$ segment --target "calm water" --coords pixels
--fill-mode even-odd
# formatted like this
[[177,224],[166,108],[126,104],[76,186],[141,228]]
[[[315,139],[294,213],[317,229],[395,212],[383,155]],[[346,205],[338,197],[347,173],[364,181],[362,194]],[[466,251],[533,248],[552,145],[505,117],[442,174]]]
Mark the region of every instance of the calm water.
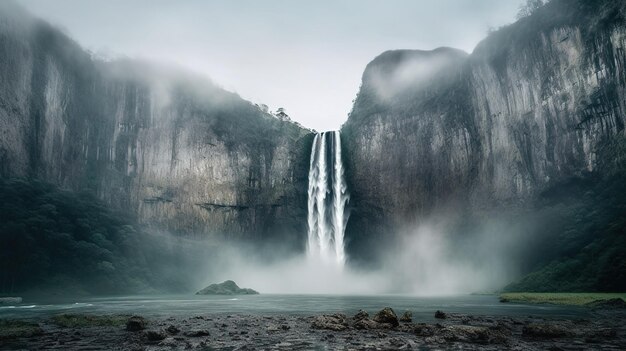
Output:
[[438,310],[449,312],[479,315],[539,316],[561,318],[584,318],[588,313],[587,309],[578,307],[500,303],[497,296],[471,295],[440,297],[384,296],[299,295],[264,294],[245,296],[222,296],[168,295],[91,298],[60,302],[33,301],[26,300],[19,306],[0,306],[0,318],[27,318],[52,315],[61,313],[136,314],[147,316],[164,316],[210,314],[303,314],[308,315],[332,312],[354,313],[360,309],[373,313],[386,306],[390,306],[398,313],[408,310],[412,311],[414,320],[423,321],[432,321],[434,312]]

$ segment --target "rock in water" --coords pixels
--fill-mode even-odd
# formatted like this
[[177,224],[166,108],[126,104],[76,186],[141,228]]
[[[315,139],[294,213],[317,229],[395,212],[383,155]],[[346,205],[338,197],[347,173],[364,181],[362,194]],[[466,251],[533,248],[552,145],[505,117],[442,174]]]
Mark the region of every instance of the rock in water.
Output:
[[228,280],[218,284],[212,284],[205,288],[197,292],[196,295],[251,295],[258,294],[260,293],[252,289],[246,288],[240,288],[233,280]]
[[374,316],[373,320],[378,323],[386,323],[390,324],[394,327],[398,326],[399,322],[397,317],[394,311],[390,307],[386,307],[380,311]]
[[435,313],[434,317],[438,319],[445,319],[447,317],[445,313],[439,310],[438,309]]

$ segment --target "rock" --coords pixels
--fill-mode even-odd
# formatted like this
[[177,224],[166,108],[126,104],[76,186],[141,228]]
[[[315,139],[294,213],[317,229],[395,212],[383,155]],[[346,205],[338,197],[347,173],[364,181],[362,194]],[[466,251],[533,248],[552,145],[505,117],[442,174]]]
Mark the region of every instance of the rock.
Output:
[[435,313],[434,317],[438,319],[444,319],[448,316],[445,313],[439,310],[438,309]]
[[615,329],[607,328],[601,328],[603,329],[592,330],[588,332],[585,336],[585,343],[599,343],[607,339],[612,339],[617,337],[617,332]]
[[559,338],[564,337],[573,336],[574,334],[570,329],[564,326],[559,324],[549,323],[533,323],[527,325],[523,327],[522,331],[522,335],[527,337],[540,338]]
[[363,310],[359,310],[355,315],[353,318],[354,321],[359,321],[366,318],[369,318],[369,313]]
[[170,337],[165,339],[158,344],[158,346],[173,348],[174,348],[178,345],[177,344],[176,340]]
[[250,295],[259,294],[258,292],[252,289],[246,288],[240,288],[233,280],[228,280],[218,284],[212,284],[205,288],[197,292],[196,291],[196,295]]
[[508,342],[508,337],[503,333],[499,331],[490,329],[486,327],[462,325],[455,325],[451,326],[447,326],[435,333],[447,341],[472,343],[491,344],[499,344]]
[[164,340],[167,336],[165,332],[161,330],[149,330],[144,332],[144,333],[146,337],[149,341],[159,341]]
[[378,323],[368,318],[364,318],[358,321],[353,325],[355,329],[364,330],[377,329],[381,327],[382,326]]
[[317,329],[322,329],[338,331],[342,331],[348,328],[347,317],[343,314],[334,314],[330,315],[323,315],[315,317],[311,325],[312,328]]
[[399,320],[401,322],[408,323],[412,322],[412,313],[409,311],[405,311]]
[[187,332],[184,333],[185,336],[192,337],[200,337],[209,336],[210,334],[208,330],[201,329],[197,329],[195,330],[191,330]]
[[126,330],[129,331],[139,331],[145,329],[146,324],[146,320],[143,317],[139,316],[131,316],[126,323]]
[[416,325],[414,329],[414,333],[418,336],[427,337],[433,336],[435,333],[437,328],[434,326],[423,323],[421,323]]
[[167,332],[173,335],[175,335],[179,333],[180,331],[180,329],[173,325],[169,325],[166,329]]
[[510,300],[504,297],[500,297],[499,300],[499,302],[503,303],[507,303],[511,301]]
[[608,309],[621,309],[626,308],[626,303],[623,299],[619,298],[613,298],[611,299],[595,301],[586,304],[586,306],[595,308]]
[[397,327],[399,324],[398,318],[392,308],[388,307],[385,307],[374,316],[373,320],[378,323],[386,323],[390,324],[394,327]]
[[19,304],[22,302],[22,298],[20,297],[0,297],[0,305],[14,305]]

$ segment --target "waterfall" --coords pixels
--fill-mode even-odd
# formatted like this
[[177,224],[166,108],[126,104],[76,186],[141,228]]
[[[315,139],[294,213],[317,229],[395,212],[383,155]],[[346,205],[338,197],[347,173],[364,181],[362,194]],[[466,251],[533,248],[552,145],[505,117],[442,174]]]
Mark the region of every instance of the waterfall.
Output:
[[347,219],[345,208],[349,198],[345,180],[341,154],[341,140],[339,131],[317,133],[314,138],[311,154],[308,190],[308,231],[307,254],[311,257],[319,258],[327,262],[335,262],[342,266],[345,261],[344,236]]

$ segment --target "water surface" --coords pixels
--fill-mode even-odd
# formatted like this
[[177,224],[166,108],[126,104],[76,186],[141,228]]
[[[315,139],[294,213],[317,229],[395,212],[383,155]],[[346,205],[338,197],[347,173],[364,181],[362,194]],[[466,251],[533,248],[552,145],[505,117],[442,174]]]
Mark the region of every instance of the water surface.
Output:
[[466,295],[439,297],[422,297],[395,295],[361,296],[327,295],[296,295],[262,294],[258,295],[224,296],[165,295],[104,297],[92,298],[83,298],[64,301],[26,300],[19,306],[0,306],[0,318],[22,318],[43,317],[63,313],[128,314],[139,314],[145,316],[190,316],[204,314],[261,314],[265,315],[280,314],[312,315],[321,313],[338,312],[354,315],[360,308],[373,313],[387,306],[391,307],[399,314],[407,310],[412,312],[414,320],[427,322],[434,320],[434,311],[439,310],[446,312],[476,315],[491,315],[519,317],[532,316],[573,319],[588,317],[588,309],[582,307],[551,305],[536,305],[512,303],[500,303],[496,295]]

